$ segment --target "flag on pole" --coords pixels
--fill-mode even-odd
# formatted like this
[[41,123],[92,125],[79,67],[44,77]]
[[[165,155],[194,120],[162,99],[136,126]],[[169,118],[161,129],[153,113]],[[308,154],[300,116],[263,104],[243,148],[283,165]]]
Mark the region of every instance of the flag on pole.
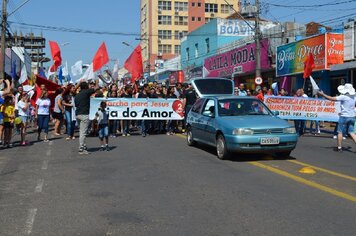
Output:
[[39,68],[39,75],[42,76],[42,77],[47,79],[47,77],[44,70],[42,69],[44,68]]
[[16,61],[13,61],[11,69],[11,75],[13,80],[17,79],[17,75],[16,70],[17,69],[16,66]]
[[119,66],[119,62],[120,61],[116,60],[113,67],[112,75],[113,79],[117,80],[118,78]]
[[82,78],[82,79],[87,80],[91,80],[95,79],[95,75],[93,69],[93,64],[92,62],[85,72]]
[[313,68],[315,67],[314,58],[312,53],[309,53],[309,54],[305,62],[304,63],[304,71],[303,78],[306,79],[311,76]]
[[62,66],[60,66],[58,74],[58,79],[61,85],[63,85],[63,73]]
[[316,83],[312,76],[308,77],[310,78],[313,91],[312,95],[313,93],[313,97],[314,96],[317,94],[320,89]]
[[50,41],[49,40],[49,45],[51,50],[52,58],[54,62],[54,64],[50,67],[50,71],[52,72],[56,72],[59,66],[61,65],[62,61],[60,49],[57,43],[58,42]]
[[142,52],[141,46],[139,44],[134,50],[127,60],[125,61],[124,66],[131,74],[132,78],[131,76],[132,83],[133,82],[141,78],[142,78],[143,74]]
[[103,42],[97,51],[92,61],[93,67],[93,72],[95,72],[102,68],[107,62],[108,64],[109,58],[106,47],[105,43]]
[[77,61],[71,68],[71,72],[73,76],[77,76],[82,75],[83,71],[82,66],[83,66],[83,62],[80,60],[81,61]]
[[66,60],[65,67],[62,68],[62,71],[63,77],[67,77],[69,74],[67,61]]
[[19,83],[22,84],[26,82],[28,78],[28,77],[25,64],[24,64],[21,70],[21,74],[20,76]]

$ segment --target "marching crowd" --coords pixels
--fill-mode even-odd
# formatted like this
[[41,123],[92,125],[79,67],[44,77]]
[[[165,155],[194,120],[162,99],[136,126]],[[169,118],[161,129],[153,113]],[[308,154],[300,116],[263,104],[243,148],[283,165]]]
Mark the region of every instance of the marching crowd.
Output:
[[[50,94],[46,86],[42,84],[34,102],[31,102],[31,94],[23,89],[23,85],[14,86],[10,80],[2,80],[0,84],[0,131],[1,137],[0,141],[4,148],[9,148],[13,146],[12,139],[17,133],[20,137],[20,145],[25,146],[29,144],[26,138],[28,128],[32,127],[37,134],[37,141],[49,142],[49,127],[52,120],[54,127],[53,135],[59,136],[65,134],[68,141],[75,139],[75,128],[79,127],[79,154],[87,154],[86,136],[99,136],[101,150],[110,151],[108,142],[110,137],[116,138],[119,134],[124,137],[129,136],[135,131],[140,131],[142,138],[149,134],[164,134],[171,135],[177,132],[185,132],[185,121],[171,120],[166,121],[158,120],[144,120],[140,121],[128,120],[109,120],[106,110],[106,103],[102,101],[93,121],[89,119],[90,97],[125,98],[173,98],[182,100],[186,115],[198,97],[190,83],[182,83],[170,84],[151,82],[140,86],[136,84],[119,86],[115,83],[99,87],[98,81],[81,81],[76,84],[68,84],[59,88]],[[356,136],[353,130],[355,117],[355,92],[353,88],[348,90],[339,90],[341,95],[337,97],[330,97],[319,91],[319,95],[327,99],[341,102],[342,113],[339,117],[352,117],[349,119],[340,119],[334,130],[334,138],[338,138],[338,150],[342,152],[341,141],[349,133],[356,143]],[[276,90],[273,86],[270,88],[257,86],[255,90],[247,89],[242,82],[234,91],[236,96],[254,96],[263,102],[265,96],[289,96],[285,89]],[[306,129],[306,121],[296,119],[295,126],[298,134],[302,136]],[[311,121],[310,126],[310,132],[316,135],[320,133],[320,121]],[[298,89],[292,96],[307,97],[303,89]],[[350,111],[350,106],[353,106],[353,111]]]

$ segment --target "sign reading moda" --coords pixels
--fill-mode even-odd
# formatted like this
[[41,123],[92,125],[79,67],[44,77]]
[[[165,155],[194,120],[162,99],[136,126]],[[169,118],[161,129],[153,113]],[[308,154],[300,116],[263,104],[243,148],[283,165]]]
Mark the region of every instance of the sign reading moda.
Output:
[[106,101],[107,107],[107,111],[109,114],[109,119],[112,120],[182,120],[184,117],[184,113],[183,104],[180,100],[176,99],[138,99],[112,98],[91,98],[90,103],[90,112],[89,117],[92,121],[100,106],[101,101]]
[[343,63],[344,51],[344,42],[342,34],[328,33],[312,37],[302,40],[277,47],[276,72],[277,77],[303,73],[304,69],[304,63],[310,53],[312,53],[314,57],[315,68],[312,70],[315,71],[329,69],[330,65],[339,64]]
[[[229,77],[234,74],[242,74],[255,71],[256,67],[256,44],[251,44],[223,53],[207,58],[204,62],[204,66],[208,73],[206,76],[209,77]],[[268,58],[268,50],[269,46],[268,39],[263,39],[261,42],[261,68],[266,69],[270,68],[270,62]]]
[[321,99],[298,97],[269,96],[265,96],[264,102],[270,110],[279,112],[279,117],[283,119],[298,120],[313,120],[324,121],[337,122],[339,119],[340,107],[340,103],[338,102]]

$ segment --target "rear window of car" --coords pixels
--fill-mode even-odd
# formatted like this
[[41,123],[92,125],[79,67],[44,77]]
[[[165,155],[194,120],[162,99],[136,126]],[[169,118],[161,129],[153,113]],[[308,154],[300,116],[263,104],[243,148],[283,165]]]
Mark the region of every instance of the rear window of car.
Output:
[[231,81],[223,79],[201,79],[199,80],[195,80],[194,82],[199,90],[201,94],[206,95],[212,94],[219,95],[217,94],[226,95],[232,95],[233,91],[233,89]]

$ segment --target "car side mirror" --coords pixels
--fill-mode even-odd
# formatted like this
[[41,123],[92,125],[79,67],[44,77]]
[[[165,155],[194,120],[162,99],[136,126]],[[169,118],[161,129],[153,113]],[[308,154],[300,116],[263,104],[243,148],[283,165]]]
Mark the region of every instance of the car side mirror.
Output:
[[279,111],[272,111],[272,112],[274,116],[278,116],[280,114]]

